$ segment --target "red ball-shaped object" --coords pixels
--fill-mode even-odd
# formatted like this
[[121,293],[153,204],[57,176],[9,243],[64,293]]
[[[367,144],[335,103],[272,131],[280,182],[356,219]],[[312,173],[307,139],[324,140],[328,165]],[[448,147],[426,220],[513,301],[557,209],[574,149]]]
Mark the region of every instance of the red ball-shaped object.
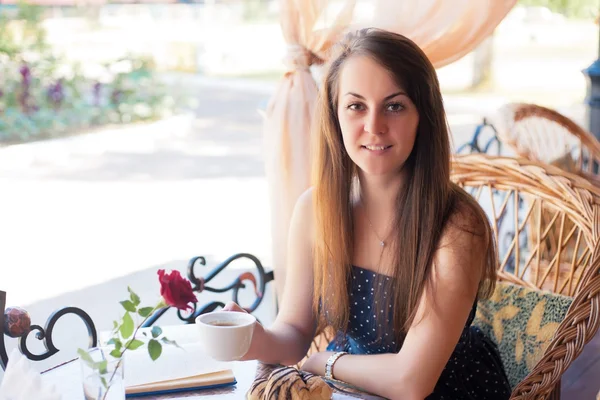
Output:
[[21,308],[17,307],[7,307],[4,312],[4,331],[9,337],[16,338],[20,337],[30,332],[31,328],[31,319],[29,313],[25,310]]

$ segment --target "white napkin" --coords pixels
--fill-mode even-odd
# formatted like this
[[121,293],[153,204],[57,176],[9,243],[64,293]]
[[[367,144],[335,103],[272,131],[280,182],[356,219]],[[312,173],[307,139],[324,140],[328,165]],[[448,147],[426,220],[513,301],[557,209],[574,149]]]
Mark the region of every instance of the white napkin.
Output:
[[4,377],[0,385],[0,400],[61,400],[60,394],[56,391],[55,387],[44,383],[41,378],[40,374],[32,368],[29,361],[17,349],[13,349],[10,355],[8,365],[4,373]]

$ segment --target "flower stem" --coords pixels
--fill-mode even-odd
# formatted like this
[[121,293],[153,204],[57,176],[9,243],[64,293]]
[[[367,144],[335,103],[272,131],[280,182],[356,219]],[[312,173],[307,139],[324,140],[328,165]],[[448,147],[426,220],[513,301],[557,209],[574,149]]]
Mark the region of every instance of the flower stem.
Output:
[[155,311],[166,306],[162,298],[161,300],[136,328],[131,338],[126,345],[119,355],[119,359],[109,381],[107,389],[103,396],[102,400],[106,400],[107,395],[110,388],[115,375],[123,360],[124,354],[126,350],[128,350],[129,346],[135,338],[137,333],[144,323],[153,315]]

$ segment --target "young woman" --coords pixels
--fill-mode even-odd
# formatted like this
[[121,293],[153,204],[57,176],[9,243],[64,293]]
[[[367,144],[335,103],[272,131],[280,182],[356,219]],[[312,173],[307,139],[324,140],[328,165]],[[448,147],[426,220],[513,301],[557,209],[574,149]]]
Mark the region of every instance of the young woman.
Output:
[[[301,368],[313,373],[333,377],[389,399],[508,399],[510,388],[496,347],[481,331],[471,325],[478,298],[490,295],[494,287],[497,257],[490,227],[484,213],[473,199],[450,181],[450,141],[443,103],[435,70],[425,54],[410,40],[400,35],[370,28],[349,36],[339,44],[324,79],[316,119],[313,187],[298,199],[290,228],[288,273],[279,314],[271,328],[256,327],[251,347],[245,358],[289,365],[297,363],[305,356],[316,331],[326,326],[333,327],[337,333],[327,352],[313,354]],[[225,309],[235,311],[242,310],[232,302]]]

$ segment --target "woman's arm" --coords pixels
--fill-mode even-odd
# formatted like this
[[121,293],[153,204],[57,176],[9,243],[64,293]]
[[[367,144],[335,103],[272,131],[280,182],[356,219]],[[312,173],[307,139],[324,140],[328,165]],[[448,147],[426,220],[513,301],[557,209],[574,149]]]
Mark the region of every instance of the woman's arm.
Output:
[[[316,326],[312,308],[313,284],[312,255],[313,235],[312,188],[299,197],[291,219],[287,257],[287,273],[284,292],[280,309],[275,321],[268,329],[259,324],[256,325],[250,349],[243,360],[257,359],[266,363],[289,365],[297,364],[307,353],[315,333]],[[239,309],[232,303],[224,309],[235,311]]]
[[[334,377],[386,398],[408,400],[418,399],[422,400],[432,392],[442,372],[458,342],[476,297],[484,261],[484,244],[482,238],[465,231],[453,224],[449,223],[434,258],[432,297],[425,294],[421,298],[416,317],[398,354],[364,355],[346,355],[338,359],[333,368]],[[302,368],[311,372],[324,375],[326,361],[331,353],[319,353],[309,359]]]

